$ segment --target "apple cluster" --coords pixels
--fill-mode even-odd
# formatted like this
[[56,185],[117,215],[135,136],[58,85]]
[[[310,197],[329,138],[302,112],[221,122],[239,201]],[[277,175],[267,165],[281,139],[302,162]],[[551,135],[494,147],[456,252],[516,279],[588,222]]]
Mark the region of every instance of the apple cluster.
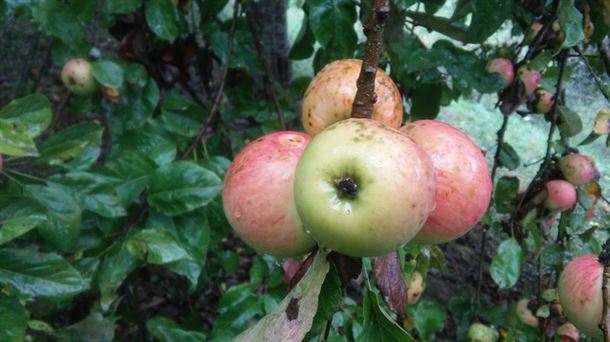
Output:
[[[350,118],[352,104],[357,90],[356,83],[361,66],[361,60],[348,59],[336,61],[324,67],[313,79],[303,97],[302,122],[306,133],[283,131],[266,135],[248,144],[235,158],[224,177],[223,204],[226,216],[236,234],[257,251],[282,257],[303,255],[317,244],[349,256],[378,256],[396,250],[407,243],[438,244],[453,240],[467,233],[479,222],[487,209],[491,197],[492,183],[486,161],[479,148],[467,135],[448,124],[433,120],[415,121],[401,127],[403,111],[401,95],[391,78],[381,70],[377,70],[375,84],[376,98],[371,119]],[[411,301],[416,301],[420,293],[413,292]]]

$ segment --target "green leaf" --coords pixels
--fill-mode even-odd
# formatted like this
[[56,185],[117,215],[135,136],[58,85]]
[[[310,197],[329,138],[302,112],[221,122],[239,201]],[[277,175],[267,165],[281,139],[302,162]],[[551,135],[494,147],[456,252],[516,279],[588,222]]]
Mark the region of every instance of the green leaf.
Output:
[[0,294],[0,326],[2,327],[0,330],[0,341],[11,342],[20,342],[24,340],[26,334],[28,319],[28,314],[24,307],[19,302],[16,298],[10,297]]
[[180,161],[160,168],[155,174],[152,179],[148,194],[148,203],[153,207],[168,215],[177,215],[188,212],[206,205],[218,195],[222,186],[222,181],[216,174],[194,163],[185,161]]
[[416,328],[421,337],[425,340],[434,340],[434,335],[439,332],[442,331],[445,325],[446,315],[445,311],[442,306],[436,303],[424,300],[420,300],[414,309],[410,309],[409,312],[414,318]]
[[33,19],[38,23],[41,31],[44,31],[58,38],[67,45],[72,45],[76,42],[85,40],[85,36],[83,28],[80,22],[69,6],[66,6],[56,0],[42,0],[39,4],[31,7]]
[[160,342],[172,342],[176,341],[187,342],[197,342],[206,340],[205,335],[201,333],[193,331],[189,331],[182,329],[172,320],[162,317],[155,317],[149,320],[148,320],[146,324],[148,332]]
[[75,198],[73,193],[67,188],[59,184],[49,183],[49,186],[33,185],[26,185],[23,192],[30,198],[37,202],[43,208],[47,215],[48,221],[38,227],[38,231],[49,243],[63,251],[70,251],[75,244],[80,234],[81,214],[82,210]]
[[39,253],[28,250],[21,250],[4,248],[0,250],[0,284],[12,287],[21,294],[28,297],[48,297],[67,296],[76,294],[85,290],[85,284],[81,275],[72,265],[55,253]]
[[0,154],[3,154],[13,156],[38,156],[38,152],[35,144],[31,137],[25,133],[18,131],[15,124],[5,119],[0,119]]
[[126,129],[138,128],[147,123],[148,118],[150,118],[158,103],[160,98],[160,92],[158,87],[154,80],[148,78],[144,85],[138,84],[125,84],[121,89],[121,104],[119,107],[116,120],[120,120],[121,125]]
[[563,261],[565,256],[563,247],[557,243],[551,243],[544,246],[542,253],[542,260],[545,265],[556,266],[563,266]]
[[135,151],[125,151],[119,156],[106,163],[99,171],[102,175],[114,178],[113,189],[117,194],[123,206],[129,206],[135,199],[139,197],[141,193],[148,185],[149,181],[157,167],[153,160],[143,153]]
[[583,17],[581,12],[575,7],[575,0],[559,0],[558,17],[560,26],[565,35],[565,38],[562,44],[562,48],[568,48],[577,45],[584,39],[583,22]]
[[507,142],[503,142],[501,149],[499,153],[499,165],[506,168],[510,170],[515,170],[521,165],[521,161],[519,156],[515,149]]
[[119,88],[123,83],[123,70],[121,66],[111,61],[105,60],[97,60],[91,64],[91,71],[94,78],[101,84],[108,87],[115,88]]
[[40,158],[35,162],[51,166],[61,165],[69,169],[75,169],[80,170],[88,168],[95,163],[101,152],[103,129],[99,124],[92,122],[86,122],[72,126],[56,133],[47,139],[40,149]]
[[45,131],[51,122],[52,118],[51,106],[47,97],[41,94],[33,94],[17,99],[13,100],[0,110],[0,118],[12,123],[17,131],[24,133],[31,138],[35,138]]
[[161,265],[189,258],[188,253],[179,245],[170,232],[164,229],[144,229],[131,236],[127,243],[127,248],[132,255],[139,259],[149,263]]
[[218,305],[218,315],[215,320],[212,332],[211,341],[226,341],[231,340],[240,332],[247,328],[252,319],[263,314],[264,312],[263,304],[255,294],[255,289],[249,284],[241,284],[229,288],[223,295]]
[[576,135],[582,131],[583,124],[579,114],[568,107],[564,106],[558,106],[557,108],[559,116],[559,123],[558,127],[560,132],[563,137],[572,137]]
[[138,9],[142,5],[142,0],[106,0],[105,2],[106,8],[106,12],[110,14],[120,14],[132,12]]
[[325,48],[334,48],[341,47],[353,50],[357,42],[357,36],[353,26],[357,18],[355,3],[348,0],[310,0],[306,2],[309,18],[309,25],[317,41]]
[[511,203],[517,193],[519,189],[519,178],[512,176],[502,176],[496,184],[494,192],[494,202],[497,213],[510,213],[515,209]]
[[78,341],[99,342],[112,342],[114,338],[115,324],[110,320],[105,318],[99,313],[93,313],[80,322],[79,322],[67,327],[59,332],[59,341],[64,342]]
[[16,238],[25,234],[46,220],[46,216],[42,215],[36,215],[38,216],[21,217],[17,217],[5,220],[0,230],[0,245],[4,244],[11,241]]
[[[341,282],[335,266],[331,264],[330,269],[325,279],[321,289],[318,301],[318,308],[315,316],[313,320],[312,327],[307,336],[312,337],[320,333],[321,330],[326,326],[326,322],[332,319],[336,312],[340,310],[343,298],[341,287]],[[304,340],[311,340],[306,337]]]
[[150,121],[141,128],[128,130],[121,136],[112,155],[122,155],[126,151],[135,150],[143,153],[154,160],[159,165],[163,165],[171,163],[176,158],[176,139],[166,131],[161,122],[157,121]]
[[256,324],[238,336],[234,341],[242,341],[246,342],[253,341],[292,340],[299,341],[303,339],[306,334],[311,328],[314,316],[317,310],[319,294],[325,278],[329,270],[329,264],[326,258],[328,254],[320,249],[311,266],[307,272],[299,282],[282,301],[273,312],[265,316]]
[[159,37],[165,40],[171,41],[175,40],[178,35],[177,16],[177,11],[175,6],[171,0],[150,0],[146,2],[145,9],[145,16],[148,27]]
[[380,302],[377,295],[367,287],[363,297],[363,302],[364,324],[362,333],[357,337],[357,342],[378,341],[414,341],[412,337],[389,316],[380,306]]
[[438,82],[431,83],[429,82],[419,82],[416,86],[411,96],[412,105],[411,108],[411,116],[414,120],[427,119],[435,119],[440,110],[442,90],[442,83]]
[[293,60],[301,60],[309,58],[313,54],[314,50],[315,38],[308,22],[308,17],[307,13],[303,16],[303,20],[301,28],[293,46],[292,47],[289,54],[289,58]]
[[112,245],[104,257],[97,276],[98,286],[100,290],[101,294],[100,304],[103,310],[107,310],[115,299],[115,292],[122,282],[128,275],[128,274],[138,266],[138,262],[128,250],[125,241],[118,241]]
[[169,131],[182,136],[191,138],[197,135],[201,121],[206,112],[204,108],[172,92],[163,102],[161,108],[161,121],[165,124],[165,128]]
[[513,287],[517,282],[520,276],[521,266],[523,259],[523,254],[520,244],[513,238],[502,241],[497,250],[497,254],[493,257],[490,269],[490,273],[493,280],[501,289],[505,289]]
[[472,12],[472,19],[467,32],[468,39],[465,43],[482,43],[489,37],[497,31],[504,22],[506,20],[512,17],[513,5],[513,0],[476,0],[474,6],[475,8]]

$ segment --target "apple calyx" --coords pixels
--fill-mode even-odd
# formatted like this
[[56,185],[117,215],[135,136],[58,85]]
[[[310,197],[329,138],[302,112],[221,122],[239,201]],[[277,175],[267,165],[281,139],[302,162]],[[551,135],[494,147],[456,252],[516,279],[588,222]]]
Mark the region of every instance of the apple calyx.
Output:
[[351,176],[346,176],[335,180],[335,185],[338,191],[339,198],[354,199],[358,192],[358,185]]

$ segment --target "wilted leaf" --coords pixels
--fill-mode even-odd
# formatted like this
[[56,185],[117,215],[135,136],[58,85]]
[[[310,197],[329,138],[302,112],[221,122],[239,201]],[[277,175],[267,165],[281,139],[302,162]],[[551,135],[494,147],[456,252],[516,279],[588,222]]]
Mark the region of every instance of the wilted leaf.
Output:
[[18,292],[25,296],[34,297],[48,297],[72,295],[85,290],[84,280],[78,271],[71,266],[68,262],[58,255],[54,253],[38,253],[27,250],[6,249],[0,249],[0,284],[15,288]]
[[502,242],[498,247],[497,254],[493,257],[490,269],[491,276],[495,282],[501,289],[505,289],[513,287],[517,282],[520,276],[521,266],[523,259],[523,254],[520,244],[513,238],[511,238]]
[[407,287],[403,275],[398,252],[393,252],[380,257],[374,257],[372,260],[376,283],[384,297],[385,302],[395,311],[402,316],[407,305]]
[[282,301],[273,312],[264,317],[256,324],[237,337],[234,341],[301,341],[311,328],[314,317],[317,310],[319,294],[325,278],[329,270],[329,264],[326,258],[328,254],[320,249],[312,265],[306,274],[301,280]]

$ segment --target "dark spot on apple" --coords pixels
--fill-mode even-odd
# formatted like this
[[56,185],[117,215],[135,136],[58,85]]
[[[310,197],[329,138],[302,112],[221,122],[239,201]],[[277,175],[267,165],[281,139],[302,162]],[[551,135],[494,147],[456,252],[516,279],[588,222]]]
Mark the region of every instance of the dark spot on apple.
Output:
[[76,84],[76,81],[71,77],[68,78],[68,83],[73,86],[77,85]]
[[291,298],[291,299],[287,306],[285,311],[287,317],[289,321],[292,321],[298,318],[299,310],[299,300],[296,298]]
[[356,197],[358,190],[358,186],[356,182],[350,176],[346,176],[335,180],[335,185],[338,191],[338,194],[340,198],[354,199]]

